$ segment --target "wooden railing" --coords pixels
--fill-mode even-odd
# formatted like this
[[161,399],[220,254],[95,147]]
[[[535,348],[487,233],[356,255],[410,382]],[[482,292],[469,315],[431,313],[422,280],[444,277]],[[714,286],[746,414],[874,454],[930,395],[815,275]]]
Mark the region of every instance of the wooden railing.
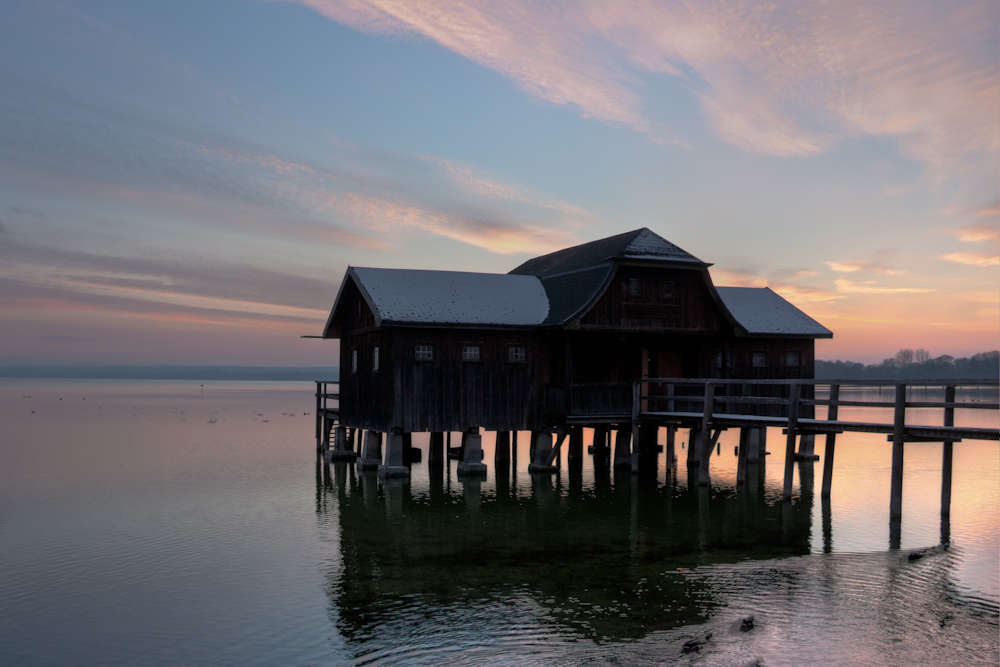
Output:
[[[339,385],[336,382],[315,381],[316,389],[315,432],[318,449],[329,436],[329,418],[339,416],[339,393],[329,391],[330,385]],[[337,401],[337,408],[331,405],[331,401]]]

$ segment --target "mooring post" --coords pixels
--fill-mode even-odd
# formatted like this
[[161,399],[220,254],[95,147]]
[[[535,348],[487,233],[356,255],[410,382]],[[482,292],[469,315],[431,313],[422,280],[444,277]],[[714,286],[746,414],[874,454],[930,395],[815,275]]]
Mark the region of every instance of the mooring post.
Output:
[[[953,442],[946,440],[943,444],[942,461],[941,508],[942,525],[941,532],[941,540],[942,544],[950,543],[950,510],[952,491]],[[944,415],[943,426],[948,427],[954,427],[954,404],[956,400],[956,385],[945,385],[945,403],[949,405],[944,408]]]
[[711,430],[714,407],[715,382],[706,382],[701,427],[701,447],[699,465],[699,484],[703,486],[708,485],[710,480],[709,467],[711,452],[718,440],[718,436],[712,437]]
[[[823,475],[821,493],[821,498],[829,498],[831,494],[833,469],[835,452],[836,433],[831,432],[826,434]],[[827,415],[827,421],[833,422],[838,420],[839,414],[839,403],[840,385],[837,383],[830,383],[829,400]]]
[[783,487],[783,501],[790,501],[792,497],[793,476],[796,447],[797,425],[799,409],[800,386],[798,382],[792,381],[789,386],[788,412],[785,460]]
[[906,383],[896,383],[895,388],[893,435],[890,500],[890,520],[901,520],[902,510],[902,499],[904,452],[906,399]]

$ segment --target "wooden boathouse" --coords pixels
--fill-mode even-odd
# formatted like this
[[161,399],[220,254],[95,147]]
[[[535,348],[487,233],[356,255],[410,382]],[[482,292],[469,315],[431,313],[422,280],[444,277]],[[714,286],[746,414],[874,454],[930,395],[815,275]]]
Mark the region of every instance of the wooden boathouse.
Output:
[[[440,460],[444,433],[462,432],[460,473],[484,473],[479,431],[497,431],[499,443],[508,443],[511,432],[531,431],[534,456],[530,468],[536,472],[553,471],[553,434],[561,441],[584,426],[596,426],[605,442],[617,431],[615,464],[635,466],[633,404],[634,383],[652,378],[766,379],[803,380],[814,378],[814,339],[831,337],[833,333],[768,288],[717,287],[712,283],[708,264],[645,228],[536,257],[503,274],[349,267],[321,337],[340,340],[339,406],[317,410],[317,442],[332,457],[354,457],[357,442],[363,465],[390,476],[410,473],[403,459],[413,432],[431,432],[430,463]],[[770,407],[761,403],[756,410],[765,415]],[[364,448],[355,438],[365,432]]]

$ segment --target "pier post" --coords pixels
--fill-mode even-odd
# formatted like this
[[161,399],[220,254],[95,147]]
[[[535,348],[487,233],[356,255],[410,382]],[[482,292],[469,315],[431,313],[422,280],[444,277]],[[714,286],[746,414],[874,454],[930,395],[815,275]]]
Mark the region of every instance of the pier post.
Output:
[[616,434],[615,440],[614,463],[615,467],[631,467],[631,447],[632,427],[630,423],[626,425],[619,425]]
[[[941,543],[947,545],[950,541],[950,510],[952,491],[953,444],[954,443],[946,440],[943,444],[942,457],[941,510]],[[943,425],[947,427],[954,427],[954,406],[944,407],[944,416]],[[945,403],[952,404],[956,402],[956,389],[954,385],[946,385],[945,390]]]
[[795,453],[799,407],[799,401],[801,385],[795,381],[789,385],[788,416],[785,459],[783,486],[783,501],[791,501],[792,493]]
[[750,427],[748,431],[748,452],[747,463],[756,463],[762,460],[766,453],[766,438],[767,430],[765,426],[759,427]]
[[687,446],[687,466],[689,470],[694,469],[700,460],[700,455],[702,447],[702,432],[699,426],[690,428]]
[[668,473],[673,470],[676,456],[675,453],[675,444],[677,427],[674,425],[669,425],[666,429],[666,444],[665,448],[666,468]]
[[497,431],[495,441],[495,463],[497,467],[509,465],[510,459],[510,431]]
[[375,431],[369,430],[365,432],[363,447],[363,452],[360,464],[361,470],[377,470],[382,462],[382,433]]
[[[828,433],[826,436],[823,475],[821,494],[821,498],[829,498],[831,494],[833,469],[835,453],[836,433]],[[839,416],[839,405],[840,385],[836,383],[831,383],[829,397],[830,402],[827,413],[827,421],[836,421]]]
[[737,485],[745,485],[746,479],[748,449],[749,429],[744,427],[740,429],[740,437],[738,449],[737,478]]
[[706,382],[705,389],[701,430],[701,444],[699,462],[699,485],[706,486],[710,483],[710,462],[711,452],[718,440],[718,435],[711,435],[714,407],[715,382]]
[[820,457],[814,453],[815,447],[815,434],[800,434],[799,441],[798,450],[796,454],[796,459],[800,461],[817,461]]
[[347,428],[343,426],[336,426],[334,429],[334,448],[327,453],[331,461],[353,461],[358,455],[347,445]]
[[900,520],[902,513],[902,498],[905,430],[906,395],[906,383],[896,383],[895,388],[894,417],[893,426],[893,435],[890,500],[890,520]]
[[481,438],[478,428],[471,428],[463,434],[462,454],[462,460],[458,463],[457,472],[464,475],[485,475],[488,467],[482,461],[483,455],[482,451]]
[[378,467],[378,475],[386,477],[408,477],[410,473],[409,469],[405,464],[405,438],[403,433],[396,428],[392,433],[388,434],[384,455],[384,463]]
[[531,462],[528,467],[528,473],[544,473],[548,474],[555,473],[557,469],[551,462],[554,457],[552,434],[548,432],[533,432],[532,437],[534,444],[533,457]]

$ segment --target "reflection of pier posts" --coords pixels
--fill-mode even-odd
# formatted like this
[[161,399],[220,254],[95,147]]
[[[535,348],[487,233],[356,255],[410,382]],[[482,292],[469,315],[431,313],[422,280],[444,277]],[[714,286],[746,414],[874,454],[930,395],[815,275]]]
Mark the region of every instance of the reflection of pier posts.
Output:
[[675,462],[676,458],[675,447],[677,426],[673,424],[667,426],[666,431],[666,443],[665,448],[666,468],[668,479],[675,468]]
[[385,495],[386,516],[395,518],[402,517],[403,513],[402,509],[405,496],[409,489],[409,484],[407,480],[402,478],[389,478],[384,480],[383,486]]
[[481,488],[482,478],[478,475],[467,475],[462,478],[464,500],[467,508],[471,510],[478,510],[481,504]]

